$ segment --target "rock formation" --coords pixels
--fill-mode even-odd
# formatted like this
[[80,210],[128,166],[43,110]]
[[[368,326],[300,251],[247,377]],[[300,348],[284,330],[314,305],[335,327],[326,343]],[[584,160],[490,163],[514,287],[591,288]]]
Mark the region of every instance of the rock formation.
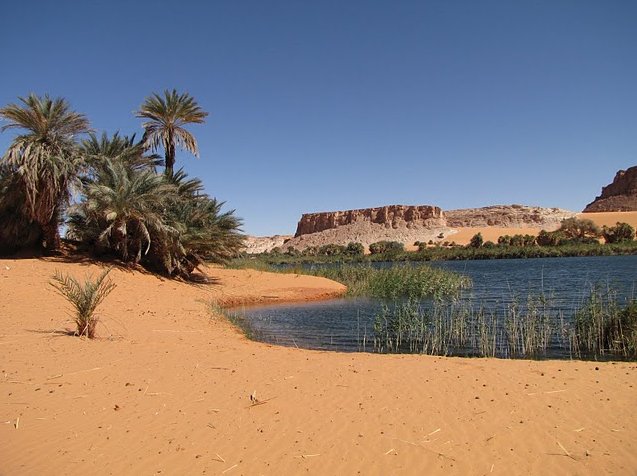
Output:
[[490,227],[488,226],[515,228],[533,227],[549,229],[558,227],[562,220],[575,216],[573,212],[557,208],[546,208],[518,205],[497,205],[480,208],[445,211],[446,225],[452,228],[479,227]]
[[276,236],[264,237],[247,236],[245,242],[245,252],[249,254],[257,254],[271,251],[274,247],[283,248],[285,243],[293,237],[289,235],[274,235]]
[[376,208],[304,214],[298,224],[295,237],[283,236],[256,238],[249,237],[247,241],[246,252],[253,253],[269,251],[276,246],[285,250],[290,247],[300,250],[310,247],[319,247],[326,244],[346,245],[350,242],[362,243],[366,248],[372,243],[383,240],[403,242],[408,248],[418,241],[427,242],[431,240],[435,242],[452,241],[454,233],[463,228],[482,228],[487,227],[510,228],[511,234],[515,234],[517,229],[554,230],[558,228],[562,220],[575,216],[574,212],[556,208],[546,208],[518,205],[499,205],[480,208],[443,211],[437,206],[416,206],[394,205]]
[[357,223],[368,223],[381,225],[386,228],[397,229],[403,227],[411,228],[421,226],[431,227],[444,226],[443,212],[439,207],[425,205],[419,206],[390,205],[382,207],[342,211],[303,214],[298,224],[295,237],[306,235]]
[[624,170],[618,171],[612,183],[602,188],[601,194],[583,210],[584,213],[597,212],[614,212],[637,211],[637,165]]

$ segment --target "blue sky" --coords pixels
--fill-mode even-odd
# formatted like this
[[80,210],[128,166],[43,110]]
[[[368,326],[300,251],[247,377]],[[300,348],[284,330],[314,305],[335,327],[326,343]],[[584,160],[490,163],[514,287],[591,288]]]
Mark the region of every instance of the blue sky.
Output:
[[[178,152],[177,164],[205,181],[207,191],[238,211],[249,234],[293,233],[301,213],[396,204],[432,204],[448,209],[515,203],[581,210],[619,170],[637,163],[637,3],[631,0],[460,1],[170,1],[40,1],[4,2],[0,19],[0,104],[4,105],[32,92],[66,97],[77,111],[87,114],[95,130],[142,135],[141,122],[133,114],[149,93],[171,88],[190,92],[210,115],[206,124],[191,127],[199,142],[201,160]],[[5,150],[13,134],[0,134],[0,150]]]

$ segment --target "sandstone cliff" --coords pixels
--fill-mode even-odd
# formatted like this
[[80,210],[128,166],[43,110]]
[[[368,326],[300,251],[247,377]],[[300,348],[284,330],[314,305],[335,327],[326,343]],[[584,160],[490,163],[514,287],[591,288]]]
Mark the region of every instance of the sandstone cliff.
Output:
[[382,207],[342,211],[303,214],[298,224],[295,237],[324,231],[348,225],[363,223],[377,224],[387,228],[397,229],[402,227],[411,228],[422,226],[428,227],[445,226],[442,211],[439,207],[425,205],[419,206],[390,205]]
[[547,208],[518,205],[498,205],[479,208],[444,211],[447,226],[452,228],[481,227],[498,227],[517,228],[534,227],[548,229],[559,227],[561,220],[575,216],[573,212],[557,208]]
[[584,213],[595,212],[609,212],[632,211],[637,211],[637,165],[624,170],[618,171],[612,183],[602,188],[601,194],[583,210]]

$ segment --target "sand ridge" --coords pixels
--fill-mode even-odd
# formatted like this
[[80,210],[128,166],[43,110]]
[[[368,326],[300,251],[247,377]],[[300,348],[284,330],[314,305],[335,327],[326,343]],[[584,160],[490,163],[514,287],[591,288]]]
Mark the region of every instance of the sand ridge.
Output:
[[100,338],[92,342],[64,334],[70,326],[65,302],[47,284],[55,269],[79,276],[100,271],[101,266],[41,260],[0,260],[0,310],[3,326],[0,336],[0,474],[359,474],[634,474],[637,468],[637,364],[613,363],[448,358],[406,355],[345,354],[285,348],[249,341],[221,317],[212,317],[207,308],[209,300],[228,303],[314,298],[342,293],[341,285],[313,277],[218,269],[208,270],[216,283],[196,286],[116,268],[111,275],[118,286],[101,308]]

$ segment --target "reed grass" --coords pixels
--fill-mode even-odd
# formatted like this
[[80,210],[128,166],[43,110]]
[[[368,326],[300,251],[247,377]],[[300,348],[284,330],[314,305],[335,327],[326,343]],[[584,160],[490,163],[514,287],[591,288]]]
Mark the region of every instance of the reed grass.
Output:
[[576,356],[580,357],[584,354],[590,354],[597,358],[607,355],[620,355],[633,359],[637,358],[637,300],[634,299],[624,307],[620,306],[613,290],[605,290],[597,286],[591,292],[581,308],[575,313],[573,330],[570,335],[572,347]]
[[396,265],[386,268],[378,268],[368,265],[340,265],[332,267],[321,267],[308,271],[312,275],[324,277],[341,283],[347,286],[349,296],[361,296],[387,299],[408,298],[412,299],[429,297],[438,298],[456,295],[460,290],[471,286],[471,281],[468,277],[449,271],[424,265]]
[[565,319],[562,311],[557,310],[546,296],[529,296],[525,303],[515,299],[503,309],[495,310],[481,306],[475,309],[469,302],[458,299],[444,300],[437,299],[427,302],[411,299],[396,301],[392,306],[384,304],[375,317],[373,326],[375,351],[393,353],[420,353],[434,355],[453,355],[516,358],[544,358],[549,351],[563,349],[564,353],[572,358],[610,358],[637,359],[637,301],[633,299],[622,305],[614,293],[594,288],[575,311],[571,319]]
[[456,295],[460,290],[471,286],[470,278],[454,272],[421,264],[410,265],[406,264],[394,264],[386,268],[375,267],[370,264],[352,264],[348,263],[329,266],[303,267],[299,264],[292,266],[278,267],[272,266],[259,259],[244,258],[235,260],[229,265],[235,269],[253,269],[261,271],[302,274],[324,277],[341,283],[348,287],[347,295],[355,297],[373,297],[386,299],[440,297]]

